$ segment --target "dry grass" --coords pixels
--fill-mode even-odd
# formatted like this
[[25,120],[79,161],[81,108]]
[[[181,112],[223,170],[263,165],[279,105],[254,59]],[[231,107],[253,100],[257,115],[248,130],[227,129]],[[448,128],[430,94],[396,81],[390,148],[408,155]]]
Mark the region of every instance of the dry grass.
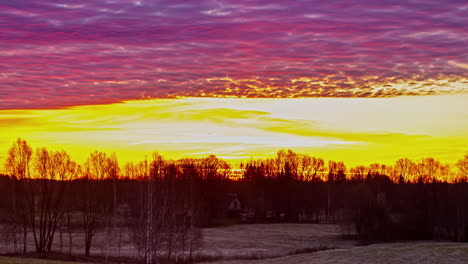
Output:
[[[248,224],[240,225],[203,229],[204,245],[195,255],[199,260],[210,260],[212,264],[222,264],[293,263],[379,263],[383,264],[392,263],[448,263],[452,264],[463,263],[468,263],[468,244],[441,242],[410,242],[377,244],[366,246],[357,246],[355,241],[341,239],[339,226],[334,225],[312,224]],[[0,257],[0,264],[8,263],[63,264],[68,262],[18,258]],[[131,242],[130,233],[127,229],[122,242],[121,256],[135,256],[136,251]],[[105,236],[103,232],[99,232],[93,254],[100,255],[105,248]],[[73,249],[74,253],[82,254],[82,234],[74,234]],[[0,243],[0,249],[5,251],[12,247],[10,243]],[[34,246],[30,244],[28,249],[33,250]]]
[[[340,231],[339,227],[334,225],[312,224],[247,224],[245,225],[238,225],[203,229],[204,245],[194,254],[201,259],[232,259],[236,258],[247,259],[267,258],[283,256],[293,254],[297,252],[310,252],[316,249],[331,248],[341,248],[353,246],[354,242],[340,239]],[[122,235],[122,242],[120,252],[117,252],[117,238],[111,239],[114,243],[109,244],[111,255],[126,257],[137,257],[137,250],[133,243],[130,230],[126,228]],[[101,228],[96,234],[91,253],[93,255],[105,255],[107,237]],[[73,235],[72,254],[81,255],[84,253],[84,241],[83,234],[75,232]],[[3,239],[0,243],[0,253],[9,253],[13,252],[13,245],[11,237],[7,240]],[[28,252],[35,252],[34,240],[30,232],[28,235]],[[64,234],[63,253],[67,254],[69,249],[68,238],[68,234]],[[59,239],[58,234],[54,240],[54,245],[53,250],[59,251]]]
[[209,228],[203,230],[204,238],[204,245],[200,253],[201,257],[216,259],[222,258],[226,259],[256,259],[277,257],[294,254],[300,252],[308,252],[326,248],[347,248],[353,246],[356,242],[344,240],[340,237],[340,231],[339,227],[335,225],[311,224],[252,224],[250,225],[240,225],[217,228]]
[[455,264],[468,263],[468,244],[460,243],[434,242],[406,242],[402,243],[393,243],[377,244],[366,246],[360,246],[322,251],[313,253],[301,254],[262,260],[236,260],[228,261],[206,262],[213,264],[260,264],[305,263],[303,264],[312,263],[339,263],[343,264],[360,263],[379,264],[402,263],[414,264],[419,263],[446,263]]
[[[73,262],[54,261],[52,260],[50,260],[34,259],[30,258],[6,257],[0,256],[0,264],[20,264],[24,263],[39,264],[69,264]],[[74,262],[72,263],[79,264],[78,262]]]

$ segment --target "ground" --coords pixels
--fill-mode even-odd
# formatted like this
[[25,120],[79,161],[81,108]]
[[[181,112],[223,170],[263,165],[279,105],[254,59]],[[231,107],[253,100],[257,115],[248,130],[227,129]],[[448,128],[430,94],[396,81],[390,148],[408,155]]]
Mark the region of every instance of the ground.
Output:
[[321,251],[319,252],[294,255],[276,258],[260,260],[236,260],[228,261],[206,262],[213,264],[278,264],[287,263],[291,264],[298,263],[304,264],[311,263],[331,263],[349,264],[360,263],[379,264],[402,263],[412,264],[423,263],[444,263],[457,264],[468,263],[468,244],[460,243],[430,242],[406,242],[402,243],[391,243],[377,244],[366,246],[359,246],[348,248]]
[[70,264],[71,262],[54,261],[48,260],[35,259],[27,258],[20,258],[4,257],[0,256],[0,264],[21,264],[25,263],[36,264]]
[[[204,243],[195,256],[209,264],[219,264],[296,263],[396,263],[468,263],[468,244],[432,241],[401,242],[376,244],[365,246],[360,245],[355,241],[342,239],[340,227],[335,225],[313,224],[247,224],[203,229]],[[0,264],[32,263],[37,264],[62,264],[68,262],[39,260],[20,258],[0,257]],[[130,256],[135,254],[127,236],[123,241],[122,246],[121,256]],[[98,240],[94,253],[98,254],[104,248],[103,237]],[[78,238],[74,243],[74,251],[81,251]],[[0,248],[8,246],[3,244]]]
[[205,257],[220,258],[240,258],[244,259],[269,258],[288,255],[296,253],[300,251],[304,252],[330,248],[347,248],[357,244],[354,241],[341,239],[339,226],[334,225],[316,224],[248,224],[214,228],[208,228],[203,230],[204,240],[204,245],[201,250],[200,254]]

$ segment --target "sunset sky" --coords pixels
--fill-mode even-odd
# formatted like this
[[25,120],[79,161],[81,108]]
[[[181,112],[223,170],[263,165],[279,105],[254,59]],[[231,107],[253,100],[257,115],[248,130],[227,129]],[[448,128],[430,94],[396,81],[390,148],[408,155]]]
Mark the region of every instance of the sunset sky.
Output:
[[228,1],[147,1],[141,0],[71,1],[14,0],[0,3],[0,164],[4,163],[8,148],[17,137],[25,138],[35,147],[45,146],[55,149],[65,149],[80,162],[93,150],[116,151],[121,161],[138,160],[155,150],[169,157],[216,155],[227,159],[242,160],[271,155],[281,148],[288,148],[328,159],[342,160],[349,164],[390,163],[401,157],[418,159],[429,155],[453,164],[468,150],[468,2],[459,0],[436,1],[416,0],[366,1],[276,1],[272,0]]

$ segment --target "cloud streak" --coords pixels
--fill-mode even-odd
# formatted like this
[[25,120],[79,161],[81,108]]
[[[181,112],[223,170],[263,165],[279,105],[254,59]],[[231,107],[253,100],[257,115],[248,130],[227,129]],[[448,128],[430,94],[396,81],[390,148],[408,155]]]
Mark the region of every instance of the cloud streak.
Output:
[[[252,157],[265,157],[281,148],[288,148],[333,160],[343,160],[350,164],[368,164],[376,161],[390,163],[401,157],[417,159],[430,155],[453,164],[466,150],[468,128],[466,124],[466,100],[468,96],[440,96],[385,98],[346,98],[258,99],[193,98],[173,100],[162,99],[131,101],[116,104],[75,106],[64,109],[20,110],[0,110],[0,125],[2,132],[0,139],[0,148],[5,153],[17,137],[25,138],[35,147],[45,146],[57,150],[64,149],[81,162],[95,149],[110,152],[116,151],[122,161],[138,161],[156,150],[169,158],[179,158],[185,156],[202,156],[213,154],[236,160],[246,160]],[[431,121],[427,122],[427,116],[431,116]],[[5,162],[0,157],[0,164]]]
[[216,1],[118,1],[62,1],[44,0],[24,1],[19,0],[0,4],[0,109],[56,107],[113,102],[132,99],[185,96],[232,97],[386,97],[402,95],[420,95],[465,92],[468,85],[468,55],[466,30],[468,6],[465,1],[449,0],[442,5],[437,1],[420,0],[414,1],[287,1]]

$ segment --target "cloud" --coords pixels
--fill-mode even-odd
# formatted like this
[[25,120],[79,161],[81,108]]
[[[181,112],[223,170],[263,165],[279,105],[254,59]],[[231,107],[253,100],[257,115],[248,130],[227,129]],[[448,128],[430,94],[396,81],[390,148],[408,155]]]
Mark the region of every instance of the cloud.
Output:
[[454,61],[449,61],[448,63],[453,66],[459,67],[464,69],[468,69],[468,63],[461,63]]
[[[385,98],[351,98],[252,99],[200,98],[165,99],[130,101],[114,104],[77,106],[60,109],[32,110],[0,110],[0,125],[2,129],[0,148],[5,154],[13,141],[18,137],[26,138],[34,148],[44,146],[56,150],[65,149],[80,162],[95,149],[108,152],[116,151],[120,161],[139,160],[156,150],[170,158],[178,158],[183,156],[213,154],[233,158],[265,157],[281,148],[287,148],[334,160],[343,160],[350,164],[366,164],[377,161],[391,163],[400,157],[419,158],[430,155],[454,163],[466,150],[467,137],[466,116],[466,95],[462,96],[440,96]],[[427,122],[427,116],[431,116],[431,122]]]
[[[467,45],[465,5],[464,1],[450,0],[441,5],[430,0],[406,1],[317,1],[313,3],[301,1],[271,1],[261,0],[242,2],[228,0],[216,1],[123,1],[91,2],[43,0],[23,1],[19,0],[1,4],[0,13],[0,73],[1,109],[54,107],[113,102],[132,99],[184,96],[237,97],[383,97],[466,92],[468,54]],[[291,82],[300,78],[312,81]]]

